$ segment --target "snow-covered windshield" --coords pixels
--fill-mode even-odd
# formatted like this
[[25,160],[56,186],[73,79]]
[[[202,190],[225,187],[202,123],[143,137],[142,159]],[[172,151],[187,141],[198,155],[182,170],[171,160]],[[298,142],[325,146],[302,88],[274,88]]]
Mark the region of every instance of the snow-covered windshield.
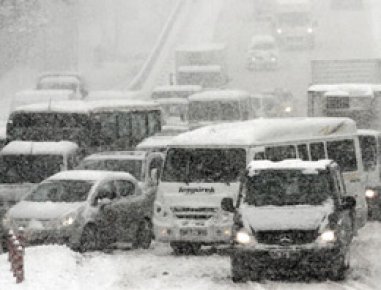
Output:
[[245,168],[246,160],[245,149],[200,149],[178,148],[173,148],[168,150],[162,177],[162,181],[173,182],[183,182],[187,183],[192,182],[225,182],[227,183],[237,181],[240,171]]
[[189,121],[210,121],[227,120],[225,121],[234,120],[240,120],[240,115],[239,102],[234,101],[230,102],[212,101],[208,102],[202,101],[204,102],[191,102],[189,106]]
[[59,155],[3,155],[0,159],[0,183],[38,183],[42,181],[46,178],[60,171],[63,164],[63,156]]
[[92,170],[101,170],[116,171],[120,171],[127,172],[133,175],[137,180],[142,180],[142,173],[143,161],[141,160],[112,159],[102,160],[94,160],[88,159],[81,162],[81,164],[75,169]]
[[46,201],[55,202],[80,202],[86,200],[90,190],[94,183],[93,181],[75,180],[55,180],[42,183],[36,188],[27,196],[25,200],[36,202],[48,202]]
[[327,172],[321,171],[317,174],[305,174],[298,170],[264,170],[253,176],[248,177],[246,195],[244,200],[248,205],[263,206],[267,206],[271,205],[275,206],[298,205],[304,204],[313,205],[318,205],[323,203],[328,197],[332,196],[332,187],[330,183],[329,175]]
[[280,24],[281,25],[298,27],[299,26],[305,26],[309,24],[310,19],[309,14],[300,12],[292,12],[288,13],[278,14],[278,20]]

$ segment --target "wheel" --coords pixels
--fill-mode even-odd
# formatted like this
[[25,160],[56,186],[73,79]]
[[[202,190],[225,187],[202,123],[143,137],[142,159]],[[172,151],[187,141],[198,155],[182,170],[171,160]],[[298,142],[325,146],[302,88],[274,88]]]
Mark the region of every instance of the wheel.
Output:
[[201,248],[201,244],[186,242],[171,242],[170,245],[176,255],[194,255],[198,253]]
[[148,220],[144,220],[144,221],[140,223],[138,230],[136,234],[136,238],[134,242],[133,243],[133,248],[138,248],[147,249],[150,247],[152,240],[153,236],[152,231],[152,223]]
[[330,280],[337,281],[341,281],[345,279],[346,273],[347,271],[350,267],[350,250],[348,249],[345,253],[341,254],[340,255],[337,259],[337,262],[333,266],[330,271],[328,276]]
[[99,240],[99,233],[95,225],[90,225],[85,226],[82,232],[81,238],[80,240],[79,251],[82,252],[98,250],[100,245]]

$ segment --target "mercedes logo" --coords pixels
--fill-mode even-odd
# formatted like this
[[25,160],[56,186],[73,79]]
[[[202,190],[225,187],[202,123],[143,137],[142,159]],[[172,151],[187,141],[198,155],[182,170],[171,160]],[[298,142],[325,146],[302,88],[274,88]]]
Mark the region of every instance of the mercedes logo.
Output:
[[281,245],[285,246],[288,245],[292,244],[293,240],[292,239],[289,235],[285,234],[285,235],[280,236],[280,239],[279,240]]

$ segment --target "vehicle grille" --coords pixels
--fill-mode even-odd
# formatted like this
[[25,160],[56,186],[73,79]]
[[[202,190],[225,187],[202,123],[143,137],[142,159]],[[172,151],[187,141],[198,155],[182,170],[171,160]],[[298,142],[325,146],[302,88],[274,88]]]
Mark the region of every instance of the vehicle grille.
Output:
[[216,215],[217,209],[218,208],[199,208],[179,207],[173,207],[171,209],[175,216],[180,219],[184,219],[203,220],[207,220],[211,218]]
[[287,231],[261,231],[255,232],[255,236],[258,242],[260,243],[272,245],[285,245],[283,246],[292,245],[298,245],[302,244],[311,243],[317,239],[319,233],[315,230],[289,230]]
[[327,97],[327,109],[348,109],[350,106],[349,101],[349,97]]

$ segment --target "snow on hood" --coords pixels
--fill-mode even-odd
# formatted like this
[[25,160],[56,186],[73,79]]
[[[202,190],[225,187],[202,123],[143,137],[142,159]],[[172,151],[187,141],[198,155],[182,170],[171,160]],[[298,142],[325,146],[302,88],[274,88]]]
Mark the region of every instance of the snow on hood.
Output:
[[30,189],[36,185],[37,184],[29,183],[24,183],[22,184],[0,184],[0,201],[9,201],[13,202],[21,200],[29,191]]
[[61,202],[41,202],[21,201],[9,210],[9,214],[12,218],[21,219],[29,219],[50,220],[57,219],[65,215],[77,210],[82,206],[83,206],[84,202],[69,203]]
[[329,214],[333,212],[333,201],[328,201],[322,205],[317,206],[309,205],[283,206],[265,206],[261,207],[247,206],[243,205],[240,211],[242,215],[242,219],[244,224],[247,229],[251,227],[254,231],[275,230],[310,230],[319,228],[324,220],[328,217]]

